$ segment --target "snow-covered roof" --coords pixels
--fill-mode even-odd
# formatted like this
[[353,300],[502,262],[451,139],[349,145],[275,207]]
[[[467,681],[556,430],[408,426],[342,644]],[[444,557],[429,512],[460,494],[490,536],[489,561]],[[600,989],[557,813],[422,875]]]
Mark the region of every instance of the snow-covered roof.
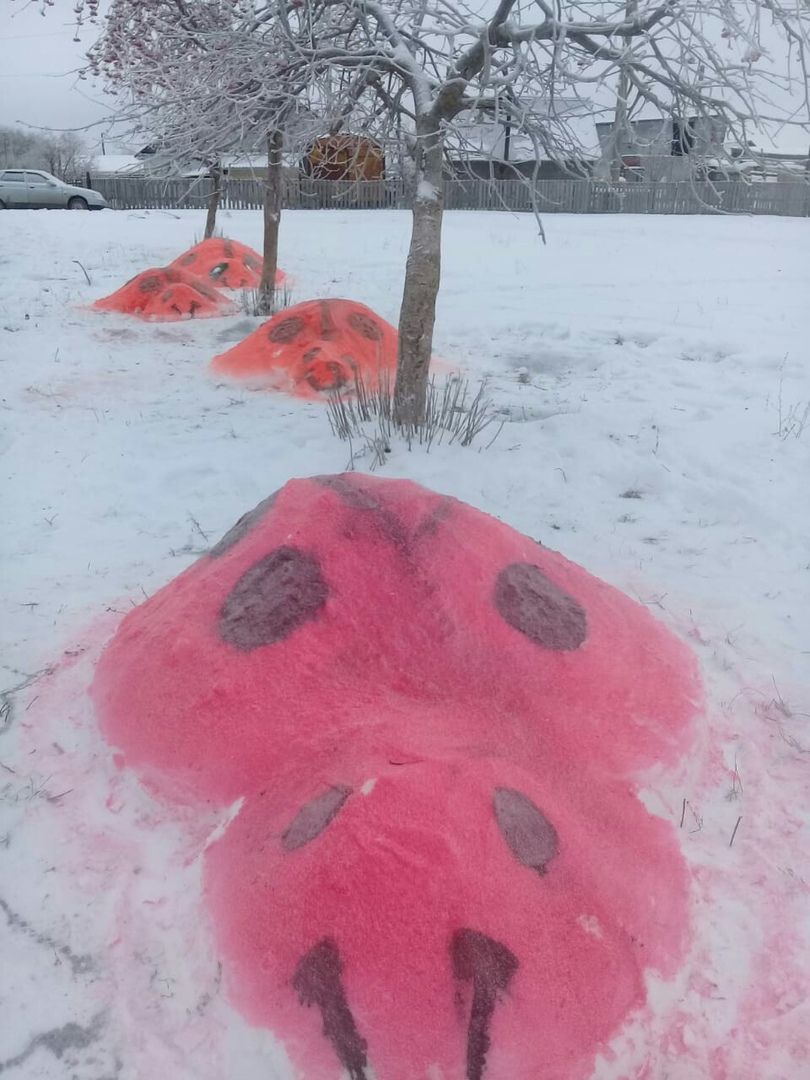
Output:
[[144,173],[143,162],[131,154],[112,153],[100,155],[94,158],[90,167],[91,174],[99,176],[108,175],[119,175],[131,173]]
[[566,110],[564,103],[556,102],[553,114],[541,101],[531,109],[531,126],[544,131],[548,144],[548,148],[535,144],[534,140],[517,125],[508,125],[505,116],[468,114],[460,116],[455,126],[458,131],[448,134],[448,149],[451,154],[469,159],[478,158],[504,160],[507,155],[506,147],[507,131],[509,140],[508,158],[512,161],[548,160],[553,157],[575,159],[599,156],[599,143],[593,116],[579,101]]
[[751,137],[757,152],[768,154],[783,154],[787,156],[807,156],[810,152],[810,127],[783,127],[776,129],[768,129],[762,132],[755,132]]

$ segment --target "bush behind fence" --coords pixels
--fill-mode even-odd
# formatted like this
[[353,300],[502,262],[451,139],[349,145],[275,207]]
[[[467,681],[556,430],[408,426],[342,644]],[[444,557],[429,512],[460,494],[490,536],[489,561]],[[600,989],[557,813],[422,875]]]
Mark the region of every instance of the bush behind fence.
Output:
[[[810,184],[802,181],[774,183],[710,182],[672,182],[612,184],[603,181],[558,179],[539,181],[531,185],[519,180],[448,180],[445,184],[445,209],[529,211],[535,208],[542,213],[566,213],[701,214],[736,213],[787,216],[810,216]],[[409,207],[409,194],[405,183],[399,180],[346,183],[286,177],[284,183],[284,207],[290,209],[403,209]],[[206,206],[211,187],[210,180],[162,179],[135,177],[91,177],[93,187],[101,192],[115,209],[200,209]],[[227,179],[221,201],[224,209],[260,209],[262,205],[262,182],[258,179]]]

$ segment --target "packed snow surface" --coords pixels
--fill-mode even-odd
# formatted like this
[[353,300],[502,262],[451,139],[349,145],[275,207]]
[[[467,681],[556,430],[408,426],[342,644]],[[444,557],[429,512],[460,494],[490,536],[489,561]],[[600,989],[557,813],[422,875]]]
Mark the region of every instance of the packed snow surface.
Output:
[[[600,1050],[591,1074],[601,1080],[800,1080],[810,1070],[810,839],[808,835],[810,596],[810,367],[807,363],[810,220],[756,218],[548,217],[544,247],[529,216],[448,213],[434,353],[475,379],[485,375],[504,426],[493,443],[412,450],[394,442],[381,476],[411,479],[479,508],[573,560],[635,599],[689,646],[699,662],[706,697],[686,755],[649,764],[639,777],[645,809],[669,825],[689,875],[688,944],[675,972],[647,973],[646,1000]],[[203,900],[204,850],[216,851],[242,804],[199,803],[140,784],[100,734],[88,693],[100,652],[126,614],[205,553],[243,512],[292,479],[368,466],[371,458],[333,437],[322,405],[218,381],[206,365],[259,324],[245,315],[159,325],[88,308],[144,268],[168,264],[202,235],[202,214],[154,212],[79,214],[40,211],[4,214],[0,351],[3,403],[0,451],[4,468],[2,671],[0,729],[0,898],[3,967],[0,1069],[11,1076],[48,1080],[157,1077],[290,1080],[296,1072],[278,1036],[245,1018]],[[406,213],[285,213],[279,261],[294,281],[294,300],[351,297],[395,325],[410,223]],[[260,249],[260,213],[222,214],[224,234]],[[386,804],[386,783],[370,774],[358,788]],[[598,939],[603,923],[587,912],[582,931]],[[425,1080],[458,1080],[438,1063]],[[626,875],[636,872],[629,839]]]

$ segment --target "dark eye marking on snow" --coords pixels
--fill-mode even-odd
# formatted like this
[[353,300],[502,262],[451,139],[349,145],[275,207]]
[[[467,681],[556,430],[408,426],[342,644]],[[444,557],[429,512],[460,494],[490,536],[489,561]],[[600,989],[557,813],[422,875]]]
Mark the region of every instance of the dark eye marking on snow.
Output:
[[454,976],[459,981],[472,983],[473,993],[468,1030],[465,1080],[483,1080],[486,1066],[486,1058],[491,1044],[489,1028],[499,993],[506,990],[519,966],[518,960],[508,947],[488,936],[472,929],[463,928],[456,931],[451,939],[450,950]]
[[283,546],[266,555],[244,573],[235,584],[221,608],[218,625],[221,638],[239,650],[248,651],[283,640],[304,623],[317,617],[328,597],[328,588],[322,576],[318,560],[311,554],[290,546]]
[[383,335],[379,326],[368,316],[360,312],[352,312],[348,318],[348,322],[351,328],[367,339],[373,341],[378,341],[382,340]]
[[340,1062],[348,1072],[349,1080],[367,1080],[367,1043],[358,1032],[342,982],[343,965],[337,945],[332,938],[324,938],[305,954],[299,962],[293,980],[293,986],[302,1004],[306,1006],[316,1006],[321,1014],[324,1034],[333,1046]]
[[271,328],[268,334],[270,340],[277,343],[287,343],[293,340],[302,331],[304,324],[302,319],[297,316],[290,316]]
[[222,276],[228,269],[228,262],[222,262],[212,267],[208,275],[215,280]]
[[498,576],[494,591],[494,605],[505,621],[536,644],[555,651],[569,651],[577,649],[587,638],[587,621],[585,612],[579,603],[548,579],[539,568],[531,564],[515,563],[504,568]]
[[535,870],[541,875],[545,875],[549,863],[559,852],[559,839],[555,828],[542,812],[528,797],[513,789],[497,788],[493,800],[495,817],[501,834],[517,860],[524,865]]
[[307,844],[317,837],[331,822],[341,809],[346,800],[352,792],[352,788],[342,785],[337,785],[320,794],[303,806],[282,835],[281,841],[284,851],[291,852]]

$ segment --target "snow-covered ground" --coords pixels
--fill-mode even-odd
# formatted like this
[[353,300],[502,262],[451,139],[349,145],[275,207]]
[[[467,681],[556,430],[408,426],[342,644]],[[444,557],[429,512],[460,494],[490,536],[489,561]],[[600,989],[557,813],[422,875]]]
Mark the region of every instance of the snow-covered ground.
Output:
[[[702,665],[708,703],[692,756],[678,771],[651,781],[650,805],[675,822],[694,877],[694,939],[677,986],[652,986],[649,1010],[631,1021],[596,1066],[599,1080],[794,1080],[810,1075],[810,320],[810,220],[758,218],[548,217],[544,248],[530,216],[451,213],[446,216],[443,276],[435,354],[490,382],[491,396],[508,421],[491,448],[394,449],[384,473],[416,480],[494,514],[637,598],[692,645]],[[291,477],[344,471],[350,450],[332,435],[322,406],[215,381],[206,362],[258,325],[246,316],[168,325],[92,313],[85,306],[147,266],[164,265],[202,235],[201,214],[156,212],[77,214],[42,211],[2,215],[0,312],[3,616],[0,691],[9,690],[0,719],[0,1071],[16,1078],[288,1078],[283,1055],[267,1034],[247,1027],[227,1003],[199,899],[198,843],[218,823],[165,818],[129,775],[117,772],[94,728],[86,691],[99,650],[123,613],[179,573],[242,513]],[[410,221],[405,213],[297,212],[283,218],[280,263],[293,278],[294,301],[329,295],[360,300],[395,324]],[[259,213],[222,214],[224,233],[261,248]]]

